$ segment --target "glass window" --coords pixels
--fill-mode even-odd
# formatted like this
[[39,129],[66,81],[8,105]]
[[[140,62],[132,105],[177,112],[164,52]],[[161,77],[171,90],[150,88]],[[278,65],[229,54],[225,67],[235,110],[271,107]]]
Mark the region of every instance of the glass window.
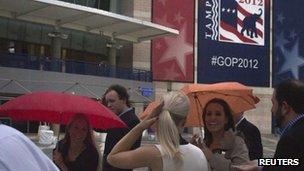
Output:
[[0,37],[5,38],[7,38],[7,27],[8,19],[7,19],[0,17]]
[[30,23],[26,23],[26,30],[25,41],[35,43],[41,43],[41,25]]
[[101,9],[107,11],[109,11],[110,7],[110,0],[96,0],[95,3],[95,8]]
[[42,26],[41,44],[45,44],[50,45],[51,43],[51,38],[47,35],[52,32],[53,32],[53,28],[49,26],[45,25]]
[[94,52],[95,48],[95,41],[96,35],[90,34],[86,34],[84,37],[84,50],[90,52]]
[[108,54],[108,50],[106,46],[107,41],[105,37],[97,36],[96,35],[95,44],[95,48],[94,52],[98,53],[99,54],[107,55]]
[[8,25],[8,37],[9,39],[18,40],[24,40],[25,32],[25,24],[23,22],[16,20],[9,20]]
[[71,30],[67,29],[61,29],[61,33],[67,35],[68,35],[67,39],[61,39],[62,43],[62,45],[61,43],[62,47],[67,48],[72,48],[70,47],[71,45]]
[[71,34],[71,48],[77,50],[83,50],[83,32],[77,31],[72,31]]

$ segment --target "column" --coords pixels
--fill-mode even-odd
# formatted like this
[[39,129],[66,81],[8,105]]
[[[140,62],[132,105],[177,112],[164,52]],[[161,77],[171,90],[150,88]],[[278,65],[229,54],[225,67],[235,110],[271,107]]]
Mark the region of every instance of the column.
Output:
[[[53,33],[49,34],[52,38],[51,49],[51,70],[54,71],[61,71],[61,66],[59,62],[58,64],[58,60],[61,59],[61,40],[60,31],[59,27],[55,26],[55,31]],[[60,125],[58,124],[51,124],[51,128],[54,132],[54,136],[58,137],[58,136],[60,133]]]
[[61,66],[59,62],[57,61],[61,59],[61,35],[59,27],[55,26],[55,30],[51,35],[52,39],[51,50],[51,57],[52,55],[51,64],[51,70],[54,71],[61,71]]
[[115,46],[115,44],[114,42],[110,48],[109,46],[109,57],[110,69],[109,67],[110,71],[110,77],[116,77],[116,56],[117,50]]

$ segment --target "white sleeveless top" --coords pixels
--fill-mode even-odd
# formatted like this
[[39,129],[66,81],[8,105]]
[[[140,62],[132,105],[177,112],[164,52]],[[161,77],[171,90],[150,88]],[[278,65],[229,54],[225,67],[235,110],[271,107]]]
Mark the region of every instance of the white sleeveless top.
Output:
[[173,159],[170,159],[168,155],[165,155],[164,151],[160,145],[155,145],[158,149],[162,155],[163,171],[208,171],[208,163],[206,158],[203,152],[197,147],[189,143],[189,144],[184,145],[180,145],[180,150],[182,154],[182,161],[184,162],[178,163],[180,164],[175,163]]

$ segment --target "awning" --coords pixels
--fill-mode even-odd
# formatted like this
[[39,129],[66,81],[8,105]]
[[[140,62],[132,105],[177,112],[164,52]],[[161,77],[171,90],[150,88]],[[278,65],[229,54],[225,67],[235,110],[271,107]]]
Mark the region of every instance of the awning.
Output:
[[0,0],[0,16],[1,16],[38,23],[56,26],[98,34],[100,34],[114,38],[134,42],[138,42],[152,39],[156,37],[171,35],[178,35],[180,31],[150,22],[137,19],[113,13],[98,9],[64,2],[56,0]]

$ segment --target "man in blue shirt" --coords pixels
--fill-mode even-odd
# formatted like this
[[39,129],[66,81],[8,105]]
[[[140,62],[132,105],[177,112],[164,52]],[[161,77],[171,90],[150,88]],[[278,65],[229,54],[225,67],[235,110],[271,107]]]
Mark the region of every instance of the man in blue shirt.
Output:
[[304,170],[304,106],[304,83],[298,80],[286,80],[277,85],[274,90],[272,98],[272,103],[273,105],[271,110],[273,115],[276,119],[276,124],[281,130],[281,137],[279,141],[275,152],[274,159],[293,159],[289,162],[282,162],[276,161],[276,166],[268,166],[263,168],[263,171],[266,170],[284,171],[293,170]]
[[28,171],[60,171],[55,165],[36,145],[29,139],[23,134],[15,129],[0,123],[0,171],[22,171],[20,170]]

